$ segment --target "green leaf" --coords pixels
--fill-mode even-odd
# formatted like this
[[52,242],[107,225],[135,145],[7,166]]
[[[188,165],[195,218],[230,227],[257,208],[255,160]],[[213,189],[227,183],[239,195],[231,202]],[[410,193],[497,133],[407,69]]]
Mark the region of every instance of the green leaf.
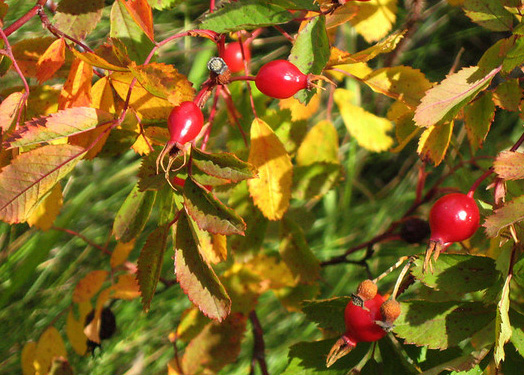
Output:
[[164,187],[167,183],[164,173],[160,171],[157,175],[156,168],[156,160],[159,154],[159,150],[155,150],[142,158],[142,161],[138,173],[138,184],[140,191],[151,190],[159,190]]
[[501,230],[508,226],[516,223],[524,219],[524,196],[520,196],[507,203],[502,207],[495,210],[493,214],[486,219],[483,225],[486,229],[486,232],[489,237],[495,237],[499,234]]
[[[475,371],[479,368],[478,363],[488,354],[489,350],[487,349],[482,349],[480,350],[471,352],[470,354],[459,357],[442,363],[430,369],[423,372],[422,375],[437,375],[441,374],[445,371],[455,371],[463,375],[470,374],[481,375],[483,371]],[[474,372],[470,373],[469,370],[473,370]],[[469,371],[466,374],[465,371]],[[455,372],[451,373],[455,375]]]
[[316,162],[312,164],[304,166],[295,166],[293,174],[293,197],[300,200],[318,199],[327,193],[338,182],[341,171],[341,166],[337,163]]
[[276,111],[274,110],[268,110],[262,118],[273,130],[284,146],[288,154],[293,155],[297,150],[304,138],[307,132],[307,121],[302,120],[296,121],[292,121],[292,116],[290,110],[286,109]]
[[496,270],[495,260],[487,257],[462,254],[441,254],[438,260],[433,266],[433,272],[423,272],[423,259],[417,259],[411,269],[413,276],[428,286],[440,291],[446,291],[454,293],[468,293],[485,289],[494,284],[500,275],[500,272]]
[[235,2],[225,3],[224,6],[207,15],[200,26],[201,29],[208,29],[220,33],[232,32],[242,30],[248,30],[280,24],[286,23],[294,19],[294,16],[286,9],[280,6],[266,2],[262,2],[257,0],[246,0],[241,2]]
[[515,347],[521,356],[524,356],[524,316],[518,312],[510,308],[509,314],[511,325],[512,333],[511,338],[511,342]]
[[295,222],[285,216],[282,222],[282,237],[280,243],[279,251],[282,258],[293,274],[297,278],[299,283],[313,283],[320,278],[320,265],[319,261],[311,250],[306,240],[303,230]]
[[408,359],[409,357],[397,340],[387,335],[385,338],[378,341],[378,346],[380,350],[380,355],[382,359],[383,373],[384,375],[391,374],[391,375],[398,374],[419,374],[419,372],[415,366]]
[[514,281],[520,285],[522,287],[524,287],[524,258],[523,256],[519,256],[513,267],[513,273]]
[[511,31],[513,24],[513,15],[507,10],[504,7],[499,0],[466,0],[464,3],[464,10],[466,15],[474,22],[492,31]]
[[288,366],[282,375],[345,375],[353,368],[359,364],[369,351],[371,343],[361,342],[347,355],[343,357],[336,362],[328,369],[326,366],[326,357],[336,340],[334,339],[329,339],[312,342],[300,342],[290,347],[288,356],[290,359]]
[[521,101],[522,95],[522,89],[520,88],[519,79],[508,79],[497,86],[493,95],[493,99],[496,105],[501,108],[510,111],[519,111],[519,106]]
[[500,71],[501,67],[495,68],[486,74],[479,74],[479,68],[474,66],[473,67],[463,68],[459,72],[448,75],[441,83],[427,91],[420,104],[416,109],[414,119],[416,125],[423,127],[428,127],[441,121],[452,120],[458,112],[482,90],[486,87],[495,75]]
[[166,248],[169,229],[169,225],[161,225],[154,230],[148,237],[140,253],[137,263],[137,278],[142,298],[142,305],[145,312],[149,311],[151,301],[155,293],[160,276],[164,255]]
[[235,183],[252,178],[256,176],[256,168],[252,165],[237,158],[234,154],[228,153],[207,153],[194,148],[192,150],[192,163],[197,166],[200,170],[209,175]]
[[119,39],[127,48],[127,54],[130,59],[138,63],[143,63],[145,59],[154,46],[153,42],[151,41],[129,13],[122,0],[119,0],[114,2],[111,9],[110,22],[110,37]]
[[494,169],[499,177],[505,180],[513,180],[524,179],[524,153],[507,151],[502,151],[496,158],[494,162]]
[[469,141],[473,149],[476,150],[481,147],[489,131],[495,116],[495,106],[492,99],[492,95],[490,92],[486,92],[478,96],[478,98],[467,105],[464,109],[464,123],[467,133]]
[[222,234],[224,235],[239,234],[243,235],[246,228],[243,219],[230,208],[226,206],[211,193],[194,182],[192,178],[187,178],[184,187],[184,205],[187,212],[201,229],[214,234]]
[[79,1],[75,0],[61,0],[58,4],[57,11],[53,19],[53,25],[59,30],[67,35],[79,40],[83,40],[96,27],[102,16],[102,11],[104,7],[104,0]]
[[302,311],[306,314],[307,319],[316,323],[321,329],[341,333],[345,332],[344,312],[346,305],[350,302],[351,298],[349,297],[338,297],[329,299],[310,301],[306,301],[303,305]]
[[286,9],[291,10],[314,10],[312,11],[319,10],[318,5],[312,0],[269,0],[266,2],[273,4],[278,5]]
[[86,151],[81,147],[65,144],[59,145],[46,145],[18,155],[11,163],[3,168],[0,173],[0,219],[11,224],[25,222],[41,201],[60,179],[70,173]]
[[116,215],[113,227],[113,231],[117,240],[126,243],[137,237],[142,231],[151,213],[154,203],[156,195],[156,191],[140,191],[137,184],[129,194]]
[[[302,73],[306,74],[310,73],[316,75],[320,74],[328,62],[330,54],[330,47],[326,30],[324,16],[319,16],[311,19],[299,32],[292,47],[289,59]],[[301,102],[309,102],[317,90],[300,90],[294,97]]]
[[511,276],[507,276],[502,293],[501,299],[497,305],[496,322],[496,338],[494,352],[494,356],[496,365],[499,366],[500,362],[505,359],[504,345],[510,340],[512,333],[512,328],[510,323],[509,314],[510,299],[509,298]]
[[440,302],[418,301],[401,302],[402,313],[395,323],[394,333],[404,339],[407,344],[414,344],[418,346],[426,346],[431,349],[444,349],[454,346],[483,328],[494,318],[494,310],[492,306],[486,307],[480,302]]
[[224,320],[230,312],[231,306],[231,301],[225,289],[211,267],[205,261],[199,251],[190,221],[186,214],[182,213],[178,219],[175,238],[175,272],[180,285],[184,292],[189,298],[204,314],[210,318],[220,321]]
[[113,115],[102,110],[88,107],[73,107],[52,114],[28,121],[21,127],[11,134],[4,140],[3,145],[6,148],[21,147],[50,141],[81,133],[95,128],[96,126],[109,123],[113,120]]
[[152,8],[159,10],[161,10],[175,7],[177,5],[181,4],[185,1],[183,0],[148,0],[148,2]]

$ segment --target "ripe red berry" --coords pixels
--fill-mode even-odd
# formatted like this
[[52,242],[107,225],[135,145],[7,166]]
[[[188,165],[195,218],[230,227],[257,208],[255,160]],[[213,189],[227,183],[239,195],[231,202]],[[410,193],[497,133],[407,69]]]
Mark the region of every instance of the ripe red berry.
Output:
[[384,299],[380,294],[376,294],[374,298],[364,302],[364,308],[354,304],[352,301],[347,304],[345,310],[345,319],[346,331],[344,335],[349,342],[353,342],[355,345],[359,342],[370,342],[379,340],[386,335],[386,331],[375,322],[384,320],[383,319],[380,309],[381,305],[384,303]]
[[[236,73],[240,72],[244,70],[244,58],[248,63],[251,58],[251,54],[249,46],[246,44],[242,45],[240,41],[236,41],[228,44],[225,47],[222,58],[226,63],[231,73]],[[243,49],[244,54],[245,55],[241,54]]]
[[182,145],[195,139],[195,138],[200,132],[204,123],[204,118],[201,110],[192,100],[183,102],[172,110],[168,118],[168,128],[170,135],[169,143],[174,144]]
[[431,234],[430,241],[438,242],[445,245],[454,242],[459,242],[467,239],[475,233],[479,226],[480,215],[478,207],[475,201],[471,196],[460,193],[453,193],[444,196],[438,200],[431,209],[429,221],[431,230]]
[[274,60],[262,66],[257,74],[255,78],[255,83],[258,89],[265,95],[278,99],[283,99],[291,97],[300,90],[308,88],[308,80],[307,75],[303,73],[293,64],[286,60]]

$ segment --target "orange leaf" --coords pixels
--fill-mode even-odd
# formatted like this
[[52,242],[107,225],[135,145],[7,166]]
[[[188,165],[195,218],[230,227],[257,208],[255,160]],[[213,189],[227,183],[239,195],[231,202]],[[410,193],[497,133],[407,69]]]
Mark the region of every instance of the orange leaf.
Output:
[[292,175],[292,165],[290,157],[279,139],[268,125],[263,120],[256,118],[253,122],[251,128],[251,146],[248,161],[258,169],[258,177],[248,180],[249,191],[253,199],[255,204],[269,220],[280,220],[288,208],[291,195]]
[[100,289],[105,281],[109,273],[106,271],[100,270],[96,270],[89,273],[82,279],[78,283],[73,293],[72,301],[76,303],[79,303],[90,300]]
[[51,326],[42,334],[36,346],[34,361],[35,375],[46,375],[48,372],[55,357],[62,357],[66,358],[67,354],[63,340],[59,332],[55,327]]
[[91,65],[79,59],[75,59],[71,67],[70,73],[61,92],[58,103],[59,103],[59,109],[64,109],[74,107],[84,106],[89,107],[91,104],[91,82],[93,73]]
[[45,52],[51,44],[55,41],[55,37],[44,37],[29,39],[23,39],[12,46],[13,54],[21,70],[25,77],[30,78],[36,77],[37,71],[37,64],[40,58]]
[[30,226],[34,226],[42,230],[48,230],[52,227],[55,220],[59,213],[63,203],[62,190],[60,183],[57,183],[51,190],[50,192],[36,208],[28,218],[27,221]]
[[127,259],[129,254],[133,249],[135,244],[134,240],[126,243],[118,242],[113,252],[112,251],[110,262],[111,268],[114,268],[124,263]]
[[84,330],[84,334],[86,335],[88,339],[100,345],[100,333],[101,317],[104,304],[109,299],[111,291],[111,287],[102,291],[98,297],[96,304],[93,318],[89,324],[85,326]]
[[130,300],[140,297],[140,293],[139,286],[136,279],[134,275],[129,274],[125,274],[119,276],[117,283],[111,287],[112,292],[111,297],[115,299],[119,299]]
[[24,346],[21,353],[21,366],[23,375],[34,375],[35,373],[34,361],[37,343],[32,341],[28,341]]
[[65,50],[66,44],[64,39],[61,38],[56,40],[50,45],[42,56],[38,60],[36,67],[37,70],[36,73],[37,78],[40,84],[46,81],[52,77],[60,68],[64,64],[65,60]]
[[152,10],[147,0],[119,0],[122,1],[135,22],[136,22],[148,37],[152,41],[154,42],[154,36],[153,21]]

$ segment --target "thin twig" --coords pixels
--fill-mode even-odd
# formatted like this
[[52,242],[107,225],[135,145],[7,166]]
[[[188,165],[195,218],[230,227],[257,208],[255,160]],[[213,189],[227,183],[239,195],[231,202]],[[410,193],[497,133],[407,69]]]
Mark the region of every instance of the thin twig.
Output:
[[269,375],[265,358],[265,345],[263,335],[263,331],[255,310],[253,310],[249,313],[249,317],[252,324],[252,330],[254,338],[254,346],[253,355],[250,374],[254,374],[254,366],[255,362],[258,362],[262,375]]
[[81,239],[89,245],[93,247],[98,249],[104,253],[108,255],[109,255],[113,254],[108,250],[92,241],[80,233],[72,230],[70,229],[54,226],[52,226],[51,229],[64,232],[77,237]]

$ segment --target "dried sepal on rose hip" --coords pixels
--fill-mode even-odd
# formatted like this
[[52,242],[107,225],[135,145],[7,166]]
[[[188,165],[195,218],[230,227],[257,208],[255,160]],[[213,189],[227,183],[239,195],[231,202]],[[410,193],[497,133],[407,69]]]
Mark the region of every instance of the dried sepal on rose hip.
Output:
[[372,280],[368,279],[361,282],[357,288],[357,292],[352,295],[353,300],[352,302],[356,305],[363,306],[365,302],[374,298],[378,291],[378,287]]
[[262,66],[255,77],[255,84],[259,91],[268,96],[277,99],[285,99],[291,97],[301,90],[305,89],[309,90],[315,87],[319,87],[312,81],[319,80],[324,80],[334,84],[327,78],[319,75],[307,74],[302,73],[294,64],[287,60],[273,60]]
[[473,197],[473,191],[467,194],[455,193],[446,195],[437,200],[430,210],[429,222],[431,233],[426,253],[423,268],[424,272],[430,263],[432,253],[435,261],[437,260],[440,253],[448,248],[452,243],[464,241],[469,238],[479,229],[480,215],[478,207]]
[[382,320],[376,323],[381,326],[386,332],[390,332],[394,327],[394,322],[397,320],[401,313],[401,307],[399,302],[394,299],[388,299],[381,305],[380,310],[382,316]]

